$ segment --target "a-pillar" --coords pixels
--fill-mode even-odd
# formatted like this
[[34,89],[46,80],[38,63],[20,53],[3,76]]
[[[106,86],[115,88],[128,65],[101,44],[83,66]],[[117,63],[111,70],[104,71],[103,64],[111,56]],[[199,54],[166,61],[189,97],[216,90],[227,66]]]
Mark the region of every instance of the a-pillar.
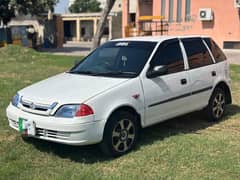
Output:
[[81,37],[80,30],[80,21],[78,18],[76,21],[76,31],[77,41],[80,41]]
[[109,40],[113,39],[112,38],[112,17],[110,17],[108,21],[109,33]]
[[97,30],[97,18],[94,18],[93,23],[93,28],[94,36]]
[[122,7],[123,5],[122,14],[122,33],[123,37],[126,37],[125,31],[125,27],[128,25],[129,21],[129,16],[130,18],[129,11],[129,0],[123,0]]

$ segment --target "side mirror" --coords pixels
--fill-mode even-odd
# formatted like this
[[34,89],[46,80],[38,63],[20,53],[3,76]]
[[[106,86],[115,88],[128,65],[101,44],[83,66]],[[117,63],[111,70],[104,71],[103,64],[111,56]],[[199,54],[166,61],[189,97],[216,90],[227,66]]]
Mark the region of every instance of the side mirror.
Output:
[[160,66],[156,66],[152,68],[149,69],[147,73],[147,78],[153,78],[166,74],[168,71],[168,67],[166,65],[162,65]]

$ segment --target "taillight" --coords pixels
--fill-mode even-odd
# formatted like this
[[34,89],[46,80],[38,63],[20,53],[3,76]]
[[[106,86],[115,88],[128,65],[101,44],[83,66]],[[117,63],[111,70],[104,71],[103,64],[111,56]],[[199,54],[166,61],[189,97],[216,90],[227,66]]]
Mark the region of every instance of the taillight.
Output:
[[77,117],[86,116],[94,114],[93,109],[89,106],[85,104],[81,104],[78,110],[77,111],[75,116]]

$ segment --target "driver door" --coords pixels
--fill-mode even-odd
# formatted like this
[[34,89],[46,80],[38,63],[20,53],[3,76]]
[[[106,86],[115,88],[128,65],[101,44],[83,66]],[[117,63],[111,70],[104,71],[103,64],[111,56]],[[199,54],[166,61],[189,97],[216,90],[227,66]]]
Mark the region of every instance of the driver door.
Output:
[[188,74],[185,70],[187,66],[182,54],[182,50],[178,39],[171,39],[173,40],[168,40],[161,43],[153,58],[150,63],[150,70],[157,66],[167,66],[168,71],[163,75],[153,78],[148,78],[145,76],[142,77],[143,88],[145,97],[145,125],[147,126],[176,116],[188,112],[190,105],[189,106],[191,90],[190,85]]

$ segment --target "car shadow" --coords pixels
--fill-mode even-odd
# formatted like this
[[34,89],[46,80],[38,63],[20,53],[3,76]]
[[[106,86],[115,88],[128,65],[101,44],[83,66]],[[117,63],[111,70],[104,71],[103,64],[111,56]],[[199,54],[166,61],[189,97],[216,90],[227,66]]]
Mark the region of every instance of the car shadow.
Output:
[[[212,122],[208,122],[201,111],[199,111],[166,121],[150,127],[141,130],[141,138],[137,146],[134,151],[138,151],[138,149],[143,147],[146,145],[152,144],[156,141],[165,139],[171,136],[177,135],[178,134],[199,133],[198,131],[209,127],[219,122]],[[28,138],[27,143],[33,144],[39,151],[46,152],[50,154],[54,154],[62,158],[72,159],[72,161],[90,164],[98,162],[108,161],[112,159],[103,155],[98,146],[99,145],[81,146],[72,146],[60,144],[55,143],[36,139]],[[240,113],[240,106],[234,105],[229,105],[226,112],[225,116],[220,122],[227,120],[231,117],[239,113]]]
[[216,122],[212,122],[208,121],[203,111],[198,111],[181,116],[167,121],[163,122],[151,127],[143,129],[141,135],[141,140],[139,144],[139,146],[143,146],[145,145],[154,143],[155,140],[162,140],[171,136],[173,136],[179,134],[198,134],[202,133],[198,131],[208,128],[214,125],[221,122],[226,121],[233,116],[239,113],[240,115],[240,106],[234,105],[228,105],[225,115],[221,121]]

